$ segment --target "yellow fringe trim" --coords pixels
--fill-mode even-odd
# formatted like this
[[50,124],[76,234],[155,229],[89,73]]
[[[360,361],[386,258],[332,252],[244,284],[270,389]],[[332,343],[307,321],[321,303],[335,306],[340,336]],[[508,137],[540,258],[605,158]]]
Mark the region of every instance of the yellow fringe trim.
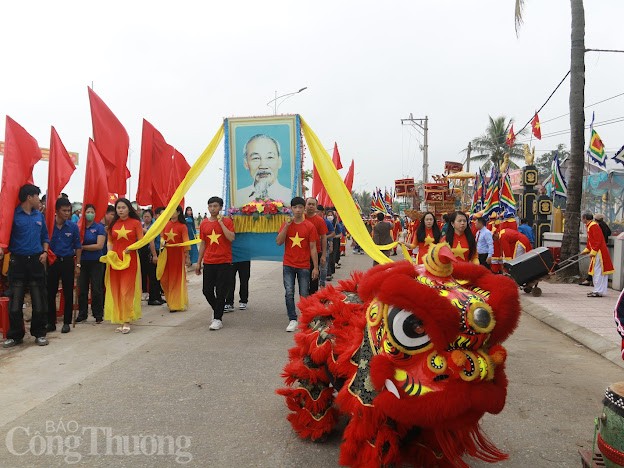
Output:
[[272,215],[270,219],[265,216],[261,216],[255,220],[254,220],[252,216],[242,215],[233,215],[232,217],[236,233],[242,233],[246,232],[253,233],[263,233],[278,232],[283,223],[289,220],[291,216],[280,214]]

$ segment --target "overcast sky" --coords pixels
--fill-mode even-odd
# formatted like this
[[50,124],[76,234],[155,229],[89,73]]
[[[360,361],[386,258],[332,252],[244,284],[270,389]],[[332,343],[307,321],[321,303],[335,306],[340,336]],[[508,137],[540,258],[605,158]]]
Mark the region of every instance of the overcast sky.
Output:
[[[87,144],[92,130],[86,86],[91,85],[124,124],[131,138],[131,195],[135,198],[138,175],[142,118],[148,119],[192,164],[212,138],[224,117],[273,114],[266,103],[276,95],[309,88],[280,105],[279,113],[301,113],[329,150],[337,141],[345,168],[355,159],[355,191],[393,185],[394,178],[422,176],[421,136],[413,129],[401,125],[400,118],[429,116],[430,174],[441,173],[445,160],[463,160],[468,141],[484,132],[489,115],[512,117],[517,129],[532,117],[570,67],[570,0],[526,1],[525,22],[516,38],[513,19],[514,0],[452,1],[448,0],[346,1],[170,1],[24,1],[3,3],[0,36],[3,68],[0,89],[0,131],[7,113],[30,132],[44,148],[49,146],[50,125],[54,125],[69,151],[80,152],[81,164],[66,189],[72,200],[81,200]],[[624,0],[586,0],[586,48],[624,49],[624,36],[619,33],[624,12]],[[623,93],[624,54],[590,52],[586,56],[586,105]],[[204,213],[208,196],[222,193],[223,149],[219,150],[187,196],[187,204]],[[568,116],[545,122],[568,112],[569,85],[567,80],[540,114],[543,134],[569,129]],[[599,122],[624,116],[624,95],[586,110],[587,124],[594,109]],[[597,128],[610,154],[624,145],[624,121]],[[569,134],[537,141],[538,153],[569,142]],[[35,182],[45,189],[47,182],[47,163],[41,162],[35,167]]]

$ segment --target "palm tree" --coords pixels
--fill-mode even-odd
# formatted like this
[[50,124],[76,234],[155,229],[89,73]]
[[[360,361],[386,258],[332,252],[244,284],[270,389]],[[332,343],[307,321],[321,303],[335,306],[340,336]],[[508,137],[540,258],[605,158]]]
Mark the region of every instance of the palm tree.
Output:
[[[569,99],[571,138],[570,145],[570,162],[568,176],[568,194],[565,213],[565,228],[562,242],[561,257],[565,259],[577,254],[579,250],[579,238],[580,212],[582,197],[582,183],[585,145],[584,134],[585,121],[584,116],[584,103],[585,65],[584,61],[585,47],[585,21],[583,0],[570,0],[571,8],[571,54],[570,77],[570,92]],[[516,32],[522,23],[522,12],[525,0],[515,0],[515,16]],[[565,270],[569,275],[578,274],[578,268],[570,268]]]
[[493,118],[489,116],[489,123],[485,133],[471,141],[472,151],[477,154],[469,156],[471,161],[484,162],[481,167],[484,171],[488,171],[494,164],[498,169],[503,161],[505,152],[510,154],[510,168],[519,168],[512,160],[523,160],[523,152],[520,144],[515,144],[510,148],[506,143],[507,135],[511,124],[511,120],[507,121],[504,116]]

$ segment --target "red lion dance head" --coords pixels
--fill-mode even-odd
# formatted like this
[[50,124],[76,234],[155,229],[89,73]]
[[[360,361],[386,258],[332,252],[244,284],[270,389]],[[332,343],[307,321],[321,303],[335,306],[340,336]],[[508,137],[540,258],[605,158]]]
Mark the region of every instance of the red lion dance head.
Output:
[[340,464],[367,467],[390,465],[439,466],[467,466],[461,457],[466,454],[492,463],[507,458],[481,432],[478,421],[486,412],[499,413],[505,405],[507,381],[504,369],[506,352],[501,344],[517,326],[520,309],[516,284],[510,279],[492,273],[480,266],[462,262],[454,264],[454,257],[447,244],[438,244],[431,248],[422,265],[415,266],[407,261],[377,266],[340,284],[338,288],[328,287],[300,302],[301,330],[295,337],[296,346],[289,351],[290,359],[283,372],[287,387],[279,390],[291,411],[288,419],[301,437],[319,440],[331,431],[341,413],[350,416],[341,448]]

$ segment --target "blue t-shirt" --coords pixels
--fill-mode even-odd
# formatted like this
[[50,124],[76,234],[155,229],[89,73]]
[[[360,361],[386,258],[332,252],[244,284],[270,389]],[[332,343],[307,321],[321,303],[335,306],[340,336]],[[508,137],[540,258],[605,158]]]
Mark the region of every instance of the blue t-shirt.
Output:
[[30,214],[25,212],[20,205],[15,210],[9,246],[9,251],[14,254],[23,256],[27,256],[41,253],[43,250],[43,243],[50,243],[48,233],[43,214],[39,210],[33,209]]
[[81,248],[80,233],[77,225],[70,221],[65,221],[60,230],[55,222],[53,229],[52,239],[51,237],[50,247],[57,257],[66,257],[75,255],[75,250]]
[[[101,223],[95,222],[85,229],[83,246],[88,245],[92,245],[97,244],[97,237],[101,235],[106,237],[106,232],[104,227]],[[104,254],[103,252],[104,248],[96,251],[88,251],[83,249],[81,257],[81,260],[91,261],[94,260],[98,260]],[[106,244],[106,238],[105,241],[104,246],[105,248]]]

